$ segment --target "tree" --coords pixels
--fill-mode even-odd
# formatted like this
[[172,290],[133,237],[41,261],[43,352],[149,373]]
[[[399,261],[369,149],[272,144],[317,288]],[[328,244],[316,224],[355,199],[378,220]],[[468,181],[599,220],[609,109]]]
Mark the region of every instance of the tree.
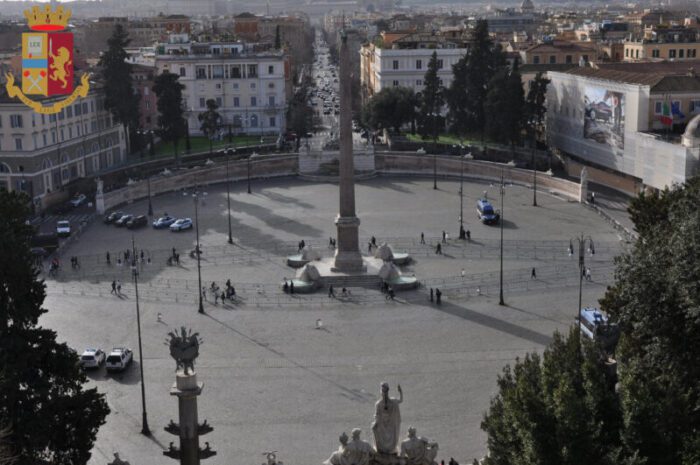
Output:
[[524,120],[523,112],[524,108],[524,93],[521,78],[516,61],[512,69],[503,68],[489,83],[489,88],[484,106],[485,112],[485,130],[491,139],[510,142],[513,147],[519,141]]
[[121,24],[116,24],[112,36],[107,40],[108,48],[102,55],[98,64],[102,69],[105,97],[105,106],[119,123],[123,124],[127,130],[130,151],[135,150],[130,141],[135,141],[139,138],[133,137],[139,126],[139,94],[134,90],[132,75],[132,66],[126,61],[128,57],[125,48],[131,43],[127,33]]
[[513,369],[507,365],[498,380],[498,393],[492,400],[481,426],[486,433],[489,453],[483,463],[487,465],[559,465],[616,464],[620,445],[619,430],[621,415],[614,387],[614,378],[606,368],[599,348],[586,340],[580,349],[578,329],[572,329],[566,338],[557,333],[543,355],[529,354],[522,360],[517,360]]
[[187,133],[186,123],[183,117],[182,91],[184,87],[178,80],[178,76],[172,73],[165,71],[157,76],[154,83],[153,90],[157,96],[157,108],[159,112],[158,120],[159,134],[164,141],[173,143],[174,153],[177,165],[179,161],[177,148],[179,140]]
[[550,80],[544,76],[542,72],[538,72],[535,77],[534,80],[530,81],[529,88],[524,108],[524,115],[526,126],[534,144],[537,135],[542,133],[544,129],[544,123],[546,112],[546,100],[547,88]]
[[313,111],[308,104],[309,84],[304,82],[296,91],[290,102],[287,113],[287,127],[296,134],[295,143],[295,150],[299,149],[301,138],[313,130]]
[[103,395],[94,388],[84,389],[87,378],[78,365],[79,359],[76,353],[64,343],[57,343],[55,331],[38,326],[39,317],[47,311],[42,306],[45,296],[45,285],[38,277],[30,251],[30,238],[33,233],[32,227],[25,223],[29,215],[29,199],[26,195],[0,191],[0,291],[0,400],[0,418],[11,430],[5,441],[21,459],[21,464],[42,465],[80,465],[88,462],[98,429],[104,422],[109,410]]
[[700,246],[700,212],[697,207],[700,197],[700,178],[694,177],[681,186],[651,195],[641,195],[631,202],[630,212],[640,236],[630,250],[617,259],[616,281],[607,291],[601,305],[620,326],[621,335],[616,354],[621,370],[619,390],[624,417],[623,441],[628,455],[636,453],[649,464],[665,465],[698,463],[700,436],[700,321],[698,311],[700,304],[700,262],[697,258],[697,251]]
[[211,155],[213,151],[213,139],[217,134],[222,123],[222,116],[217,112],[218,106],[214,99],[207,99],[206,104],[207,110],[198,115],[198,119],[201,123],[200,130],[209,138],[210,154]]
[[463,135],[473,132],[481,132],[483,140],[485,128],[485,104],[490,82],[505,65],[505,57],[499,44],[494,44],[488,33],[488,22],[484,20],[478,20],[472,33],[472,42],[468,53],[453,66],[453,81],[450,88],[448,105],[451,129],[458,134]]
[[402,126],[410,123],[414,120],[417,101],[416,97],[412,89],[398,86],[385,88],[373,96],[366,104],[364,111],[363,119],[367,126],[375,130],[392,130],[398,134]]
[[432,137],[434,142],[437,141],[442,125],[443,127],[441,112],[444,102],[443,90],[438,75],[439,65],[436,51],[434,51],[428,64],[427,71],[424,77],[424,88],[421,97],[420,117],[422,121],[419,130],[420,134],[425,138]]
[[275,35],[274,48],[277,50],[281,49],[281,45],[280,26],[276,25],[275,31]]

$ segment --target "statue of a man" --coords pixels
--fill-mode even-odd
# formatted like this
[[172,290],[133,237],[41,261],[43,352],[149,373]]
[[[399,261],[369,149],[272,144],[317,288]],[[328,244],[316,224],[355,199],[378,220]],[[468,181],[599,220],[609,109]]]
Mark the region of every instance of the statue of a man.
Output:
[[382,454],[396,454],[397,445],[399,440],[401,419],[399,405],[403,400],[403,393],[400,385],[398,385],[399,399],[389,397],[389,385],[385,382],[381,384],[381,398],[375,403],[375,419],[372,428],[374,433],[375,447],[376,452]]
[[344,431],[339,438],[340,444],[338,450],[334,452],[327,460],[323,462],[323,465],[352,465],[348,458],[349,454],[348,448],[348,436]]
[[360,438],[361,430],[357,428],[352,430],[352,439],[347,448],[349,461],[351,465],[368,465],[372,454],[372,448],[370,444]]
[[438,451],[438,443],[429,441],[425,438],[416,436],[416,429],[409,426],[407,438],[401,442],[401,451],[400,456],[405,459],[406,465],[436,465],[435,459]]

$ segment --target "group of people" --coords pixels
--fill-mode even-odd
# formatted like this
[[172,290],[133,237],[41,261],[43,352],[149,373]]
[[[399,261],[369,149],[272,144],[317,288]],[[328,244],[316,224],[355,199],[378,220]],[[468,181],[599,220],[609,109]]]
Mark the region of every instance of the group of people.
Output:
[[438,288],[432,289],[434,288],[430,288],[430,302],[434,302],[437,304],[441,304],[441,299],[442,293]]
[[79,269],[80,267],[79,261],[77,256],[71,256],[70,259],[72,269]]
[[335,249],[337,244],[336,241],[336,239],[332,237],[330,237],[329,240],[329,249]]
[[60,263],[58,258],[54,257],[51,261],[51,263],[49,269],[49,275],[51,276],[55,276],[58,271],[60,267]]
[[302,252],[301,251],[305,246],[305,242],[303,239],[298,242],[298,252]]
[[113,280],[111,284],[111,290],[110,294],[113,294],[117,296],[121,296],[121,291],[122,285],[120,280]]
[[394,300],[395,298],[395,292],[393,288],[386,282],[382,280],[381,287],[381,292],[385,294],[385,299],[388,300]]
[[[151,260],[150,255],[147,255],[143,249],[141,249],[138,255],[134,252],[133,257],[131,249],[127,249],[122,253],[116,253],[117,259],[116,263],[118,267],[119,266],[130,263],[130,259],[134,263],[138,262],[141,263],[146,263],[150,264]],[[111,255],[108,250],[105,255],[107,265],[111,265]],[[74,257],[76,261],[76,267],[80,267],[77,261],[77,257]]]
[[371,253],[373,248],[376,249],[377,247],[376,239],[373,235],[368,243],[368,253]]
[[292,280],[287,281],[287,278],[284,278],[283,291],[286,293],[294,294],[294,284]]
[[175,247],[173,247],[171,251],[171,255],[169,256],[167,260],[167,264],[170,266],[177,264],[178,266],[180,263],[180,255],[177,251]]
[[[460,232],[459,239],[465,239],[469,241],[471,240],[471,234],[470,230],[466,230],[460,225]],[[449,233],[443,230],[442,235],[441,243],[446,244],[450,238]],[[421,232],[420,237],[420,244],[426,245],[425,234]],[[440,243],[437,244],[436,251],[437,254],[442,254],[441,250]]]
[[[329,285],[328,296],[330,298],[336,298],[336,295],[335,290],[333,284]],[[350,295],[350,291],[345,287],[343,287],[341,291],[341,296],[344,297],[349,297]]]
[[218,305],[219,299],[223,305],[227,299],[231,301],[235,300],[236,296],[236,291],[229,278],[225,284],[225,289],[222,290],[216,283],[217,282],[212,282],[208,291],[206,287],[202,287],[202,296],[203,300],[207,301],[207,291],[212,295],[214,305]]

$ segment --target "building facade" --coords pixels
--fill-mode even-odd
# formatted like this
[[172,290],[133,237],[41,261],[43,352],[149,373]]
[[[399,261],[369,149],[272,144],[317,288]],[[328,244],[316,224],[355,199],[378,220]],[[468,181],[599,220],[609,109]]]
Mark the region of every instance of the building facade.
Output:
[[[109,111],[104,109],[104,96],[100,89],[93,86],[87,97],[79,99],[56,115],[40,115],[16,99],[9,99],[6,94],[0,95],[0,188],[27,192],[39,207],[44,196],[58,190],[76,178],[93,176],[100,172],[125,162],[127,154],[125,133],[122,125],[115,123]],[[45,104],[52,100],[46,99]]]
[[[550,146],[574,162],[571,166],[587,166],[602,177],[598,181],[629,193],[634,193],[643,188],[661,189],[683,181],[696,174],[700,155],[697,145],[686,143],[679,132],[691,118],[700,114],[700,77],[637,67],[631,68],[618,64],[610,68],[577,67],[565,72],[551,72],[547,100],[547,131]],[[664,115],[674,122],[670,125],[664,122]]]
[[285,119],[288,99],[291,89],[291,80],[288,57],[282,52],[275,50],[259,51],[251,44],[221,42],[211,43],[179,42],[159,45],[156,52],[155,67],[159,74],[166,71],[176,74],[184,86],[183,97],[190,134],[197,135],[202,134],[197,116],[206,110],[206,100],[215,100],[223,120],[222,135],[230,129],[235,134],[278,134],[284,132],[286,125]]

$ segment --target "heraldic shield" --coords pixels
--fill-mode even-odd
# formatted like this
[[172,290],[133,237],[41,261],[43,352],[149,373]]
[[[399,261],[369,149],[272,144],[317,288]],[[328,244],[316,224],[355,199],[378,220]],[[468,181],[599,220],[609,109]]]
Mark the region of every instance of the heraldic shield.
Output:
[[22,35],[22,92],[29,95],[41,95],[45,96],[66,95],[73,93],[73,34],[68,32],[29,32]]

